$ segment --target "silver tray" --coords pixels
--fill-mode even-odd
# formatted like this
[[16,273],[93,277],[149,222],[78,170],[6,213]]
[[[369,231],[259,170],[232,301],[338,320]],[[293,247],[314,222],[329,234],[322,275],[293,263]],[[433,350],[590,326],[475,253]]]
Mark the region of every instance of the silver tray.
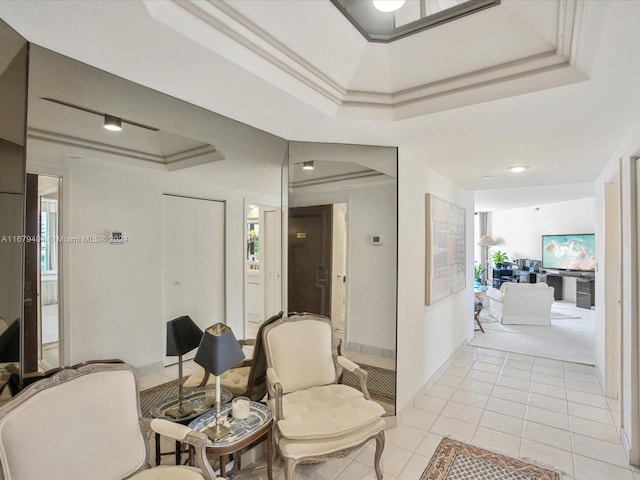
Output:
[[[232,432],[214,442],[210,438],[208,444],[212,446],[222,446],[234,443],[251,434],[272,420],[272,412],[266,405],[256,402],[251,402],[250,407],[250,415],[245,419],[239,420],[230,416],[232,404],[229,403],[221,407],[221,415],[224,419],[224,424],[230,428]],[[196,431],[202,431],[209,427],[213,427],[215,422],[215,411],[209,411],[189,423],[189,428]]]
[[[164,400],[157,403],[151,407],[150,414],[155,418],[164,418],[172,421],[183,422],[194,419],[200,415],[211,410],[214,406],[207,406],[205,399],[206,393],[211,391],[216,387],[200,387],[202,388],[189,389],[184,391],[183,400],[183,405],[186,410],[195,409],[192,414],[182,418],[174,418],[166,415],[167,411],[178,407],[179,401],[176,397],[168,401]],[[225,404],[231,401],[233,394],[229,391],[225,389],[221,389],[221,404]]]

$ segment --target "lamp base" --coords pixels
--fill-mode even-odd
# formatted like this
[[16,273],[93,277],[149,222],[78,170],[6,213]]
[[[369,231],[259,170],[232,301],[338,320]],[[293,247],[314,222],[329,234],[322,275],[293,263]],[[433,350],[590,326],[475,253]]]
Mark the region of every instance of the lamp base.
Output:
[[216,441],[225,436],[231,433],[233,431],[224,425],[219,424],[214,427],[210,427],[204,430],[204,431],[211,440]]
[[167,410],[164,415],[177,419],[184,418],[192,415],[196,412],[195,411],[194,409],[176,408],[172,408],[174,409]]

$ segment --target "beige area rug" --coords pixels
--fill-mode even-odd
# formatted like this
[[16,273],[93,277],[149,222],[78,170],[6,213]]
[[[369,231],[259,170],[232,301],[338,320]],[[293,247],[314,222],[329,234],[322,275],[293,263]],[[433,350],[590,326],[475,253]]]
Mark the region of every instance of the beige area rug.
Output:
[[519,325],[503,325],[488,317],[487,309],[483,310],[480,319],[486,333],[477,331],[469,345],[478,347],[531,355],[564,361],[591,365],[595,365],[595,311],[577,308],[574,304],[567,302],[555,302],[552,308],[551,326]]
[[428,466],[419,480],[534,480],[559,480],[561,475],[557,472],[470,445],[445,437],[441,441]]

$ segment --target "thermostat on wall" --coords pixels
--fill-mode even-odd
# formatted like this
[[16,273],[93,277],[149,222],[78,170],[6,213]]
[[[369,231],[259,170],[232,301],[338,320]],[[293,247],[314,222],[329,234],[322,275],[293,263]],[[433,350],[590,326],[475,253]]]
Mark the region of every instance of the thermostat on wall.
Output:
[[371,244],[374,246],[382,246],[384,243],[382,236],[378,235],[371,235]]

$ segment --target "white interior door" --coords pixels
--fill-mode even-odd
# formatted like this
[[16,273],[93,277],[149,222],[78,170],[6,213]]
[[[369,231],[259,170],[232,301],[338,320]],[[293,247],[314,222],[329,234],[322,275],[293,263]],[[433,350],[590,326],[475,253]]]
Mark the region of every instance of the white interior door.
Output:
[[[182,315],[189,315],[203,330],[214,323],[225,322],[225,202],[213,201],[167,195],[163,195],[162,257],[163,273],[162,285],[163,337],[163,351],[166,345],[166,322]],[[168,356],[164,363],[175,363],[176,359]],[[191,352],[186,358],[192,357],[195,352]]]
[[225,292],[225,202],[200,200],[195,200],[195,224],[196,228],[195,243],[195,316],[194,320],[203,329],[216,323],[226,323]]
[[264,271],[265,293],[265,309],[263,321],[282,310],[281,279],[281,214],[280,210],[267,210],[264,214],[265,221],[264,236],[265,240],[264,244],[265,252]]
[[344,335],[346,312],[346,279],[347,257],[347,203],[341,203],[333,205],[333,235],[332,258],[332,275],[331,318],[334,330],[341,331]]

